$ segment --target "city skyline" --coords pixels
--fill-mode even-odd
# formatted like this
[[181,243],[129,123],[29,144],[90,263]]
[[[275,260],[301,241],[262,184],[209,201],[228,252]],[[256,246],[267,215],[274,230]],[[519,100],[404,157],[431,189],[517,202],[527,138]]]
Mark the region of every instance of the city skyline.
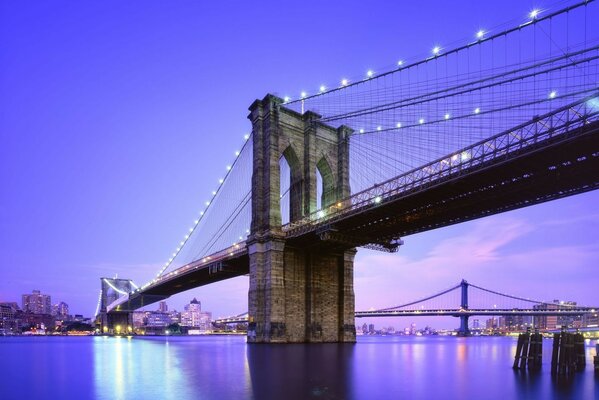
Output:
[[[523,21],[532,8],[553,9],[550,2],[507,2],[496,4],[426,2],[421,5],[405,4],[382,15],[368,15],[358,3],[342,6],[304,2],[276,19],[244,4],[230,11],[224,5],[180,5],[177,9],[150,2],[146,8],[114,3],[109,6],[69,5],[63,6],[2,4],[0,16],[0,111],[1,158],[0,221],[2,225],[0,301],[15,301],[35,288],[64,300],[76,314],[91,315],[95,309],[101,277],[118,275],[141,284],[155,276],[248,133],[247,106],[268,92],[298,96],[302,90],[317,90],[319,84],[362,75],[370,68],[387,71],[401,58],[425,57],[433,46],[465,42],[480,29],[492,30],[504,22]],[[431,294],[463,279],[510,293],[550,301],[556,298],[594,305],[597,278],[593,268],[599,259],[597,192],[593,192],[407,237],[399,253],[391,255],[360,249],[356,259],[355,276],[356,310],[387,307]],[[178,294],[168,302],[178,309],[192,297],[202,298],[215,317],[238,314],[247,309],[247,276]],[[301,7],[319,10],[321,20],[301,19]],[[267,25],[274,32],[265,45],[256,33]],[[393,46],[376,40],[382,36],[399,38]],[[445,319],[434,326],[457,326],[457,319]],[[384,320],[376,325],[401,325]]]

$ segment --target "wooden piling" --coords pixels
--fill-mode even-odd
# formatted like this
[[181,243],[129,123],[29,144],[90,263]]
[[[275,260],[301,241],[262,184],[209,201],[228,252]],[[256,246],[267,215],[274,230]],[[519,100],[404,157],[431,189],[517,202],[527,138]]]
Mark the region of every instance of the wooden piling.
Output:
[[514,357],[513,369],[518,369],[521,356],[522,352],[522,349],[524,341],[524,334],[520,333],[518,337],[518,340],[517,345],[515,359]]
[[529,354],[528,359],[528,370],[539,370],[542,365],[542,335],[537,331],[531,335],[530,344]]
[[575,350],[576,364],[576,371],[583,371],[586,366],[586,356],[585,351],[584,338],[582,334],[578,332],[574,336],[575,342],[574,346]]
[[525,369],[526,368],[526,364],[528,360],[528,355],[530,338],[530,334],[531,333],[527,332],[523,334],[524,339],[523,337],[522,355],[521,355],[519,368],[521,369]]
[[554,334],[553,343],[552,353],[551,368],[551,374],[553,375],[557,375],[558,367],[558,361],[560,342],[561,336],[558,332]]

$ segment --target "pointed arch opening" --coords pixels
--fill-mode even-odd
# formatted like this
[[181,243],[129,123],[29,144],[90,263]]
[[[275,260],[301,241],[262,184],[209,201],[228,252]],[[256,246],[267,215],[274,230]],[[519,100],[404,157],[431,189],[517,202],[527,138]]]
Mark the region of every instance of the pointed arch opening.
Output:
[[323,156],[317,164],[317,204],[320,203],[320,207],[316,208],[325,208],[336,202],[336,190],[333,173],[329,163]]
[[299,159],[293,149],[290,145],[282,154],[279,160],[280,176],[280,201],[281,223],[285,224],[300,218],[301,214],[301,187],[302,185]]

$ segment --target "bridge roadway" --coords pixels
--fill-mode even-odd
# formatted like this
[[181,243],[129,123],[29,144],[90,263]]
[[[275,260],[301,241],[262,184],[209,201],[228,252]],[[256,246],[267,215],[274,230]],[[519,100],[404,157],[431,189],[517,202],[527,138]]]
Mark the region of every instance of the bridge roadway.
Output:
[[165,299],[175,294],[194,288],[238,276],[249,274],[249,263],[247,249],[244,241],[226,249],[189,264],[156,278],[129,294],[121,296],[107,307],[107,312],[128,312]]
[[[390,251],[396,250],[397,240],[401,237],[596,189],[599,185],[599,110],[589,110],[586,100],[568,106],[502,133],[368,190],[293,223],[283,226],[287,246],[317,247],[322,246],[344,249],[360,246],[368,246]],[[131,311],[192,288],[249,273],[249,259],[245,241],[194,262],[155,279],[130,294],[121,297],[107,307],[108,312]]]
[[336,244],[340,247],[368,245],[394,251],[393,241],[405,236],[552,200],[596,189],[599,185],[599,110],[588,111],[584,102],[570,107],[566,107],[478,143],[353,196],[348,201],[342,202],[283,227],[289,245],[311,246]]

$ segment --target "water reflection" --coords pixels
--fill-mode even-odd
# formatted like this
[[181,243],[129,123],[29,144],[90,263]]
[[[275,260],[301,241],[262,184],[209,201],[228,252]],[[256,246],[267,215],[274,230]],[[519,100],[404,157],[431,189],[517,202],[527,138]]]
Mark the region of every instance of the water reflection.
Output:
[[253,395],[255,399],[306,399],[311,398],[334,399],[344,399],[353,398],[351,391],[351,369],[354,364],[354,344],[323,344],[301,345],[271,345],[262,344],[247,346],[247,357],[251,379]]
[[206,336],[207,337],[59,338],[50,337],[28,338],[0,338],[0,374],[3,383],[0,387],[0,399],[23,399],[48,397],[82,399],[307,399],[435,398],[534,399],[599,399],[599,380],[594,378],[592,361],[593,349],[587,348],[587,369],[569,379],[552,379],[550,374],[551,340],[543,342],[543,367],[539,373],[512,370],[513,356],[516,339],[501,337],[460,338],[448,337],[360,337],[356,345],[246,345],[244,337]]
[[93,342],[93,363],[95,398],[102,399],[122,399],[147,398],[150,393],[157,398],[172,399],[191,394],[189,385],[184,381],[184,376],[176,365],[179,355],[171,351],[169,344],[162,338],[158,340],[149,340],[127,337],[94,337]]

